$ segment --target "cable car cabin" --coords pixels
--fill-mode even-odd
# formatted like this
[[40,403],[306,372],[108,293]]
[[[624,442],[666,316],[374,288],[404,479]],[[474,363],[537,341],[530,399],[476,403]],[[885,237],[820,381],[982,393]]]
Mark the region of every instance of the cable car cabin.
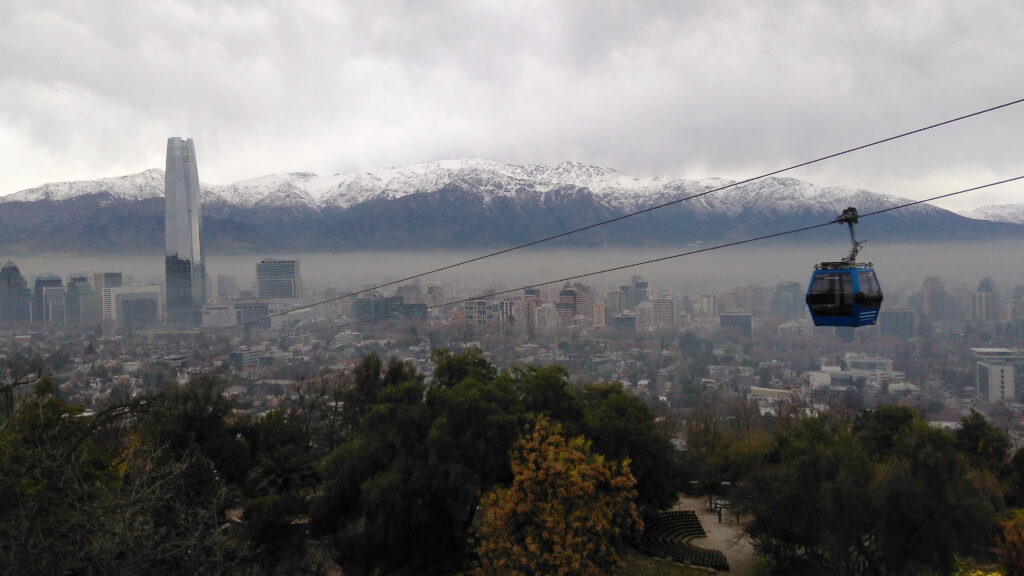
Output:
[[858,264],[850,262],[825,262],[815,267],[805,299],[816,326],[860,327],[875,324],[883,297],[881,289],[874,271],[870,264]]

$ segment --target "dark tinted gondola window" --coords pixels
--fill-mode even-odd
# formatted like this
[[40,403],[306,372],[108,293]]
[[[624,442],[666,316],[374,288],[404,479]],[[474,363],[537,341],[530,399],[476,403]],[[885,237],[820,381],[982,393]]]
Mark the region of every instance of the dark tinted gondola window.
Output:
[[857,296],[857,300],[862,306],[875,307],[880,305],[883,297],[881,289],[876,276],[873,270],[861,270],[859,274],[860,293]]
[[873,271],[867,270],[869,271],[859,271],[859,277],[860,289],[865,295],[872,296],[876,296],[881,293],[881,290],[876,276]]
[[812,314],[822,316],[852,316],[854,312],[853,285],[851,273],[816,273],[813,278],[807,297],[807,301],[811,308]]

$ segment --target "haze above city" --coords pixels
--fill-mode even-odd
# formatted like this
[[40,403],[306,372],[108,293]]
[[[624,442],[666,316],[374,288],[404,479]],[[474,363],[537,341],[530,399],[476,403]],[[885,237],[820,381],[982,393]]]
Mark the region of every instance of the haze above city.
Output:
[[[0,170],[0,196],[49,182],[117,176],[162,166],[166,138],[177,133],[195,138],[203,182],[227,183],[272,173],[305,171],[326,174],[472,156],[519,164],[578,161],[639,176],[744,178],[1023,97],[1015,73],[1024,67],[1024,6],[999,2],[900,4],[881,2],[835,5],[723,2],[618,4],[396,3],[337,6],[328,2],[261,6],[188,3],[96,7],[67,2],[43,6],[8,3],[0,8]],[[1024,174],[1020,151],[1024,104],[788,174],[820,185],[841,185],[918,199]],[[953,210],[1022,202],[1024,185],[1016,183],[937,202]]]
[[[641,274],[658,287],[674,293],[695,294],[705,291],[725,291],[744,285],[774,286],[780,282],[797,282],[804,287],[814,262],[840,257],[849,246],[837,243],[805,245],[775,243],[694,255],[605,274],[587,276],[578,280],[603,292],[616,289],[633,274]],[[939,276],[952,285],[962,284],[974,289],[981,277],[992,277],[999,289],[1008,290],[1024,282],[1024,255],[1016,242],[962,243],[946,246],[903,244],[868,244],[862,254],[863,260],[873,262],[888,294],[906,294],[919,290],[921,281],[928,276]],[[520,251],[421,278],[421,285],[442,283],[464,294],[478,294],[487,289],[508,290],[542,282],[551,282],[547,288],[559,289],[560,279],[682,252],[670,249],[600,250],[580,250]],[[318,292],[327,288],[353,292],[461,261],[477,254],[462,252],[433,251],[426,252],[388,252],[385,258],[378,252],[279,254],[302,262],[302,277],[305,287]],[[103,270],[123,271],[128,281],[139,284],[161,284],[164,280],[163,260],[149,256],[66,257],[50,255],[17,257],[15,262],[27,277],[50,273],[68,277]],[[213,254],[208,257],[207,272],[212,279],[221,274],[235,278],[242,289],[250,289],[256,281],[256,265],[263,257]]]

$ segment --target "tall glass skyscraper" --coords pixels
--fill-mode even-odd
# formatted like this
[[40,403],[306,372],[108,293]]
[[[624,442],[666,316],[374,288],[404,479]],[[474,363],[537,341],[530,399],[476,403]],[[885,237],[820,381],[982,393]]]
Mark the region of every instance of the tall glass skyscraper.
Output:
[[21,274],[19,268],[9,260],[0,269],[0,322],[28,322],[31,317],[31,293],[26,280]]
[[165,176],[166,296],[168,324],[180,326],[198,326],[201,322],[201,308],[206,302],[205,259],[200,237],[202,222],[200,203],[200,188],[193,139],[173,137],[168,139]]

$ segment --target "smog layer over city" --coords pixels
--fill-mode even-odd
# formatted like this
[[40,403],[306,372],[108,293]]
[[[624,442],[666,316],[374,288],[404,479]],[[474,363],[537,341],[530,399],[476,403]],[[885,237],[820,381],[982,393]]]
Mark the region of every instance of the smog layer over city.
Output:
[[[771,288],[780,282],[808,282],[809,264],[838,259],[850,250],[847,244],[804,245],[795,240],[791,242],[732,248],[701,254],[694,254],[620,271],[596,275],[577,280],[606,292],[616,289],[634,274],[641,274],[664,291],[679,296],[710,291],[727,291],[751,283]],[[867,244],[863,259],[871,261],[886,284],[886,294],[894,290],[912,293],[927,276],[937,276],[952,284],[971,285],[972,290],[983,277],[991,277],[998,286],[1009,288],[1024,283],[1024,249],[1019,241],[931,244]],[[302,279],[306,288],[316,291],[332,288],[341,293],[355,292],[370,286],[387,283],[480,256],[487,252],[429,252],[355,252],[339,254],[308,253],[208,255],[207,273],[211,276],[224,275],[233,277],[241,288],[253,290],[256,280],[256,263],[268,257],[299,260],[302,265]],[[694,245],[653,249],[522,250],[420,278],[420,284],[443,283],[468,296],[490,289],[504,290],[541,283],[551,283],[549,287],[561,288],[560,279],[694,251]],[[163,262],[159,256],[76,257],[64,256],[26,256],[15,259],[25,277],[53,273],[68,277],[108,270],[120,271],[138,284],[160,284],[164,276]]]
[[662,575],[1024,575],[1024,103],[1024,5],[990,2],[820,4],[807,2],[450,2],[205,4],[0,5],[0,467],[0,574]]

